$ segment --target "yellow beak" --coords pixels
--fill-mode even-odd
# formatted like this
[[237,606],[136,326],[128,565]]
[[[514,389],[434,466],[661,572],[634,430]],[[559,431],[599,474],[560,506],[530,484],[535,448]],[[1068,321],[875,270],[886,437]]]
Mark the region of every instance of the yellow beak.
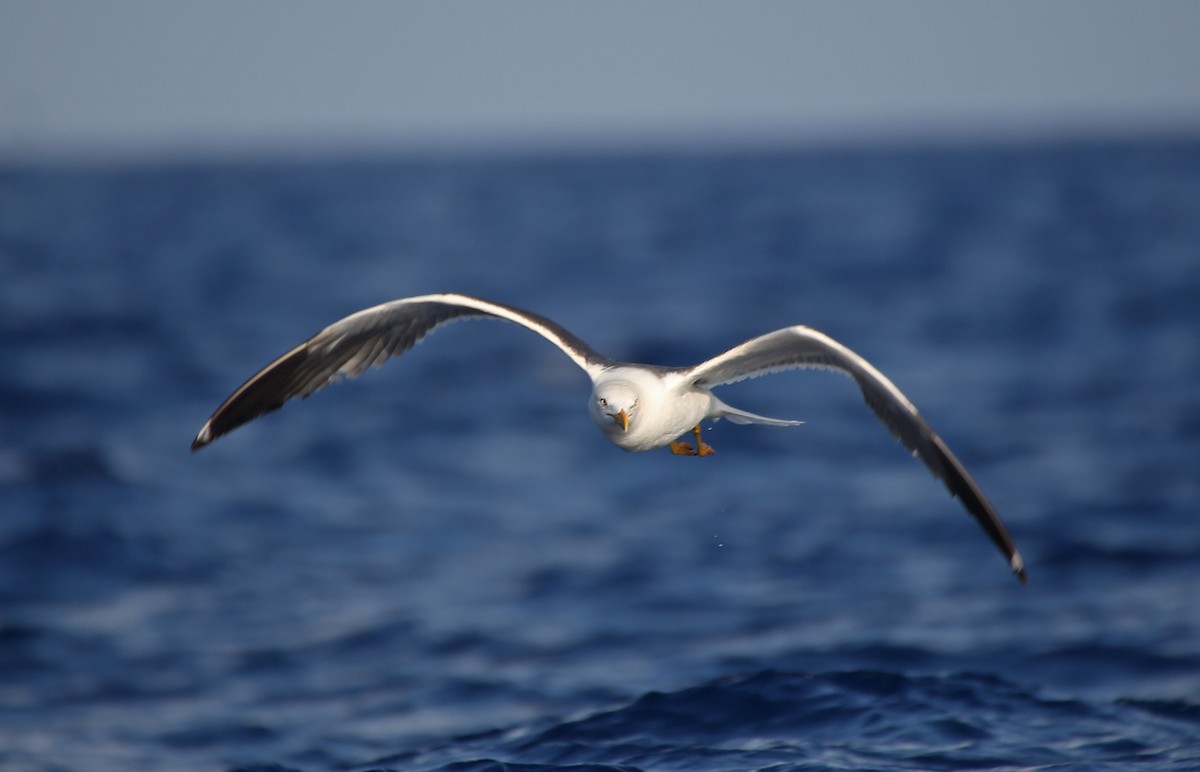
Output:
[[627,433],[629,425],[629,414],[623,409],[617,413],[611,413],[607,414],[614,420],[614,422],[622,426],[623,431]]

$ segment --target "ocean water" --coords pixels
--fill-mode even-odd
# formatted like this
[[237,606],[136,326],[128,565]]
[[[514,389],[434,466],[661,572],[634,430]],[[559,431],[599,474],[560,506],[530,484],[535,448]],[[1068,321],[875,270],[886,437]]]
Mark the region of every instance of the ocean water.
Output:
[[[0,765],[3,770],[439,770],[1198,769],[1200,752],[1200,143],[1127,141],[1106,144],[408,160],[0,169]],[[501,322],[451,325],[396,362],[256,421],[193,456],[187,446],[213,408],[260,366],[341,315],[393,298],[438,291],[474,293],[549,315],[611,357],[687,365],[770,329],[805,322],[858,350],[901,386],[972,472],[1004,518],[1029,566],[1030,586],[1020,587],[977,525],[876,421],[851,383],[830,373],[787,373],[731,386],[721,395],[737,407],[808,422],[794,429],[716,424],[705,433],[718,455],[626,454],[608,443],[586,417],[587,380],[551,345]]]

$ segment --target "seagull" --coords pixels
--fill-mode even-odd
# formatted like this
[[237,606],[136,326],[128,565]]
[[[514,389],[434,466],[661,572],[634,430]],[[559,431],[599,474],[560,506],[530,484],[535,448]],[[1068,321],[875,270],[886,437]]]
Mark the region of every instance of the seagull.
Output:
[[[554,344],[592,379],[589,414],[602,433],[617,446],[632,453],[666,447],[675,455],[712,456],[716,451],[701,440],[701,422],[723,418],[737,424],[795,426],[804,422],[766,417],[732,407],[713,394],[711,388],[786,370],[821,369],[845,374],[856,382],[869,406],[894,436],[938,478],[985,530],[1022,584],[1028,582],[1024,563],[999,516],[967,470],[893,382],[855,352],[821,332],[803,325],[786,327],[752,339],[695,366],[673,367],[625,363],[606,358],[559,324],[541,315],[465,294],[443,293],[399,299],[361,310],[334,323],[265,366],[224,401],[202,427],[190,447],[194,452],[221,436],[298,396],[303,398],[344,377],[353,377],[409,350],[435,329],[454,321],[485,318],[502,319],[527,328]],[[692,435],[695,445],[679,438]]]

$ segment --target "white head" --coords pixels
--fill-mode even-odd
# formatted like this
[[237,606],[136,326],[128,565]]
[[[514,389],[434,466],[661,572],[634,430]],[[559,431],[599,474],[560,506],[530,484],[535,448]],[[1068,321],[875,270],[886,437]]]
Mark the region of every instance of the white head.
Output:
[[639,392],[631,382],[618,380],[606,382],[597,386],[591,396],[589,411],[594,421],[601,430],[611,434],[625,434],[636,423],[639,407]]

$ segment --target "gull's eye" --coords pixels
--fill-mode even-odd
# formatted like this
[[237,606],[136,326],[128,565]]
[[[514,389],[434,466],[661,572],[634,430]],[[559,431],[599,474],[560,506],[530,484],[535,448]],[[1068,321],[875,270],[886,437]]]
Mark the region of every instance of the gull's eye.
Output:
[[607,400],[604,398],[600,398],[598,403],[600,407],[606,407],[607,405]]

